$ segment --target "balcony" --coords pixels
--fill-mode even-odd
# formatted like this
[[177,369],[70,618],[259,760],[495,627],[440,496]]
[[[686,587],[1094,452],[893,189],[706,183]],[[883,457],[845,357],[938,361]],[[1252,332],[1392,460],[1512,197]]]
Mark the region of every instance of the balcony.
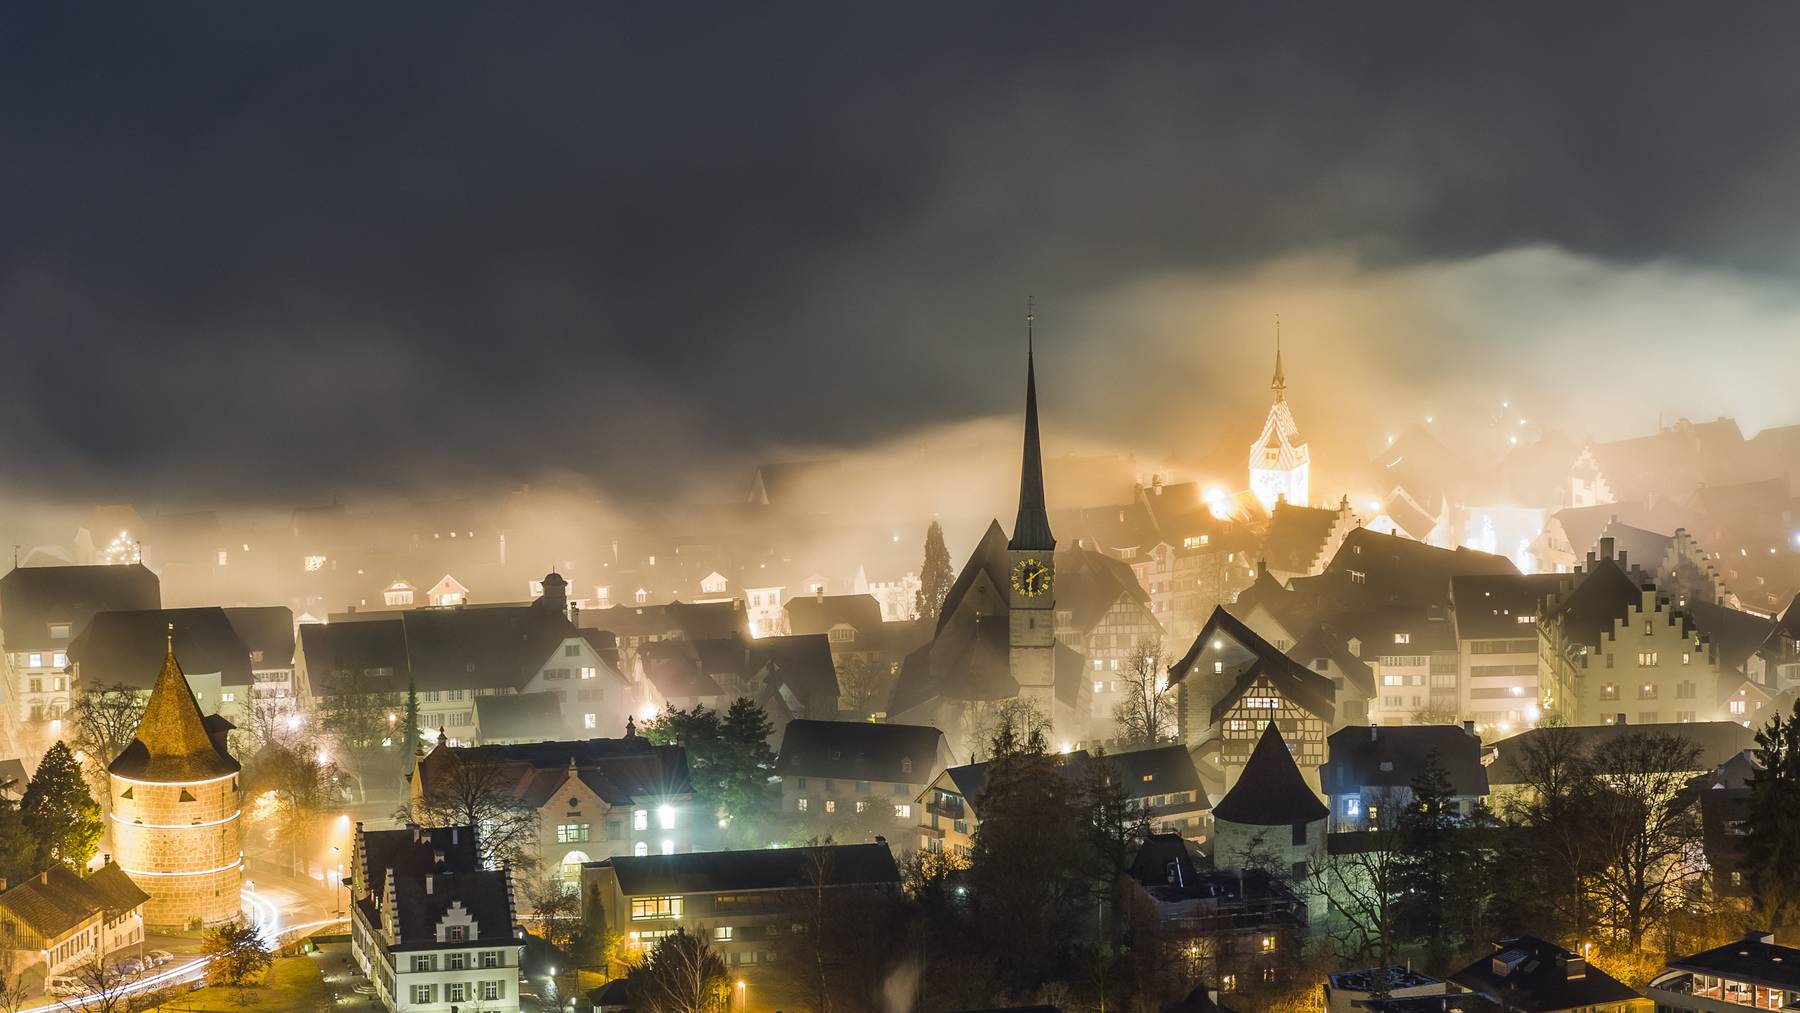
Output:
[[964,818],[965,808],[963,800],[955,797],[947,797],[926,803],[925,808],[927,812],[942,817],[954,820],[960,820]]
[[1715,1011],[1719,1013],[1736,1013],[1743,1010],[1800,1011],[1800,990],[1777,988],[1687,972],[1670,972],[1653,980],[1646,991],[1647,997],[1658,1002],[1659,1006],[1669,1006],[1679,1009]]

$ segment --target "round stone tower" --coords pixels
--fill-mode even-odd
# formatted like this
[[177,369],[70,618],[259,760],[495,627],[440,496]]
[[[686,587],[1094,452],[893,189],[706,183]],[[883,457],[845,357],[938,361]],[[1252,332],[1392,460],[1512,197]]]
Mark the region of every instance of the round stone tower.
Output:
[[226,750],[226,735],[234,726],[221,716],[203,716],[170,647],[134,739],[110,765],[113,849],[118,865],[150,896],[143,915],[149,928],[177,929],[216,925],[236,920],[241,914],[240,884],[243,856],[238,762]]

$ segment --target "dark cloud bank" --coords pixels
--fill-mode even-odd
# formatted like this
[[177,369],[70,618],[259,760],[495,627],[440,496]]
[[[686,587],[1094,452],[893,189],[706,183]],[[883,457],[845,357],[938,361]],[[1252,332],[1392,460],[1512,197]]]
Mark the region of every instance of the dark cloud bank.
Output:
[[1316,427],[1362,441],[1390,421],[1510,386],[1569,416],[1572,434],[1652,425],[1656,409],[1779,422],[1780,375],[1794,376],[1800,135],[1791,110],[1800,75],[1790,51],[1800,7],[1675,5],[1043,5],[354,5],[215,5],[15,10],[0,34],[0,365],[8,379],[0,477],[13,494],[151,502],[292,501],[576,474],[624,498],[740,484],[757,457],[789,450],[861,447],[1016,409],[1023,294],[1040,299],[1048,433],[1174,456],[1204,454],[1209,435],[1261,399],[1271,314],[1287,319],[1295,394]]

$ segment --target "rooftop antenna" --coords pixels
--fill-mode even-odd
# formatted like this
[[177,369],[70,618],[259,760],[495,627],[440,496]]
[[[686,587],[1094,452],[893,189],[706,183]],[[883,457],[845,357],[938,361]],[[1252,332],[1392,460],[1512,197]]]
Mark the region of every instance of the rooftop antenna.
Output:
[[1028,355],[1032,352],[1033,340],[1033,324],[1035,319],[1034,304],[1034,297],[1028,294],[1027,301],[1027,308],[1026,317],[1028,340]]
[[167,624],[166,641],[168,654],[172,655],[173,651],[172,641],[174,625],[172,622]]

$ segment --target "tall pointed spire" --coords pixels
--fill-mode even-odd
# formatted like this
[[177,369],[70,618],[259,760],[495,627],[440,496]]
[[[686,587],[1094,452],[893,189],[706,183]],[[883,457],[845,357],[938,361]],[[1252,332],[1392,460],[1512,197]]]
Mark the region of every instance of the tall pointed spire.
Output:
[[236,773],[241,767],[215,740],[172,649],[172,623],[166,634],[167,651],[133,740],[108,766],[113,773],[140,780],[162,782],[201,780]]
[[1018,511],[1008,549],[1021,550],[1053,551],[1055,540],[1048,521],[1043,482],[1035,381],[1033,324],[1035,319],[1031,301],[1028,297],[1027,314],[1028,359],[1025,424]]
[[1285,395],[1285,379],[1282,366],[1280,338],[1280,324],[1278,313],[1275,318],[1275,367],[1271,385],[1275,402],[1283,402]]

